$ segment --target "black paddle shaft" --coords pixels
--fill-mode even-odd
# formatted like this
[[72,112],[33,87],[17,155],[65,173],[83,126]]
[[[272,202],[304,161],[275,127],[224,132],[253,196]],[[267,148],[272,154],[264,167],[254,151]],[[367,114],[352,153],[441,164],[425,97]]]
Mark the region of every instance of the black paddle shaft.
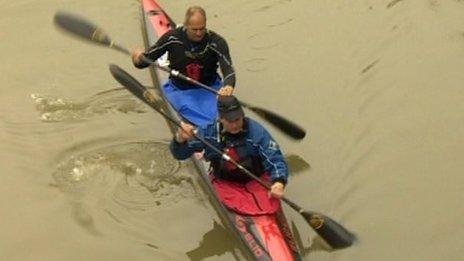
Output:
[[[265,109],[252,106],[244,102],[240,101],[241,105],[246,108],[254,112],[271,123],[278,128],[291,137],[299,140],[304,138],[306,135],[306,131],[294,123],[283,117],[277,114]],[[176,70],[170,69],[166,67],[162,66],[155,62],[143,56],[142,55],[142,59],[146,62],[152,64],[159,69],[168,73],[172,76],[176,77],[201,87],[209,91],[218,95],[219,93],[217,90],[200,82],[185,75]]]

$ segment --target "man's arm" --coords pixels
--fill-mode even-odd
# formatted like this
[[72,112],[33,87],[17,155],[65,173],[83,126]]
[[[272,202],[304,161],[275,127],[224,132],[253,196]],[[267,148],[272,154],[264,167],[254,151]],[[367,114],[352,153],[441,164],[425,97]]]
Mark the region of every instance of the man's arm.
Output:
[[158,41],[145,52],[138,50],[132,52],[132,59],[134,66],[140,69],[149,66],[151,63],[148,61],[155,61],[165,53],[168,51],[169,45],[174,44],[182,44],[177,37],[173,36],[173,29],[163,35]]
[[174,137],[170,144],[170,150],[174,158],[178,160],[183,160],[187,159],[191,156],[197,151],[199,151],[199,149],[195,148],[197,146],[193,146],[187,142],[179,143],[176,139]]
[[219,91],[221,95],[231,95],[234,89],[236,81],[235,71],[232,64],[232,60],[229,52],[229,48],[226,41],[221,37],[217,36],[218,40],[213,44],[209,47],[217,54],[220,68],[223,76],[223,83],[224,87]]
[[260,153],[263,158],[263,162],[264,168],[270,173],[271,177],[271,195],[276,198],[280,198],[284,195],[285,187],[287,183],[288,173],[288,168],[283,155],[278,145],[271,136],[267,130],[263,128],[263,134],[262,141],[260,147]]
[[259,145],[258,146],[258,150],[263,162],[264,169],[271,175],[271,179],[273,184],[277,182],[283,185],[287,185],[288,171],[288,167],[284,157],[276,141],[274,140],[266,129],[258,124],[257,129],[260,134],[257,141]]
[[[195,130],[193,126],[187,123],[181,122],[181,128],[177,131],[175,136],[170,144],[170,149],[172,154],[176,159],[180,160],[184,160],[190,157],[194,153],[203,150],[204,146],[200,141],[194,139],[194,135],[193,134]],[[196,135],[200,135],[201,130],[200,129]]]

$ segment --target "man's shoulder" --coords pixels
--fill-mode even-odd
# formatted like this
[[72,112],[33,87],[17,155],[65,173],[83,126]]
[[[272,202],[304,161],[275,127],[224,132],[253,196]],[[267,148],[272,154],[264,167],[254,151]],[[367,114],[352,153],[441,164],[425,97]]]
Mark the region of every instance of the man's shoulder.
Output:
[[214,136],[216,135],[218,126],[217,127],[218,122],[214,122],[204,125],[198,127],[198,128],[201,134],[206,137],[206,136],[211,137],[209,136]]
[[175,28],[170,30],[165,33],[162,37],[163,38],[167,40],[168,39],[172,39],[181,40],[182,38],[183,31],[182,27],[177,27]]
[[220,43],[221,42],[226,42],[225,38],[219,34],[214,31],[210,30],[208,32],[210,38],[212,42]]
[[249,131],[251,135],[256,136],[262,136],[266,131],[266,130],[263,125],[253,119],[246,117],[247,122]]
[[171,34],[176,36],[178,37],[182,37],[185,33],[185,28],[183,26],[179,26],[175,28],[171,30],[170,29]]
[[249,125],[250,127],[254,127],[263,128],[263,124],[262,126],[260,123],[253,119],[247,116],[246,115],[245,119]]

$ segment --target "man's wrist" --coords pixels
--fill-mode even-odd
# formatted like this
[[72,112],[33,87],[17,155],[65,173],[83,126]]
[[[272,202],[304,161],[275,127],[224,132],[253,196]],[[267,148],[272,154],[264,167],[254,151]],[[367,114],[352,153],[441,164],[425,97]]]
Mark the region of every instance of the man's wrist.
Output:
[[174,139],[177,143],[182,144],[186,142],[186,140],[181,137],[178,131],[175,135]]

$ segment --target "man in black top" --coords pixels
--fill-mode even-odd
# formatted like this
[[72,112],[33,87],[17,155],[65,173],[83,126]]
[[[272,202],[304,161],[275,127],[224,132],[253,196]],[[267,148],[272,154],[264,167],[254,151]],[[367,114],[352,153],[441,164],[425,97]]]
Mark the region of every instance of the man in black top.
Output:
[[[143,56],[151,60],[156,60],[168,51],[169,67],[191,78],[216,89],[220,95],[232,95],[235,83],[235,73],[232,63],[227,42],[219,34],[206,29],[206,14],[203,8],[196,6],[187,9],[185,17],[184,25],[166,33],[159,39],[155,45],[149,48],[146,52],[134,51],[132,57],[134,65],[138,68],[146,68],[149,64],[141,57]],[[201,89],[197,86],[178,78],[171,76],[169,80],[164,86],[166,95],[168,99],[174,107],[184,118],[197,125],[202,125],[212,122],[217,117],[216,106],[216,98],[214,94],[206,94],[208,91]],[[218,66],[220,67],[223,78],[223,83],[218,73]]]

